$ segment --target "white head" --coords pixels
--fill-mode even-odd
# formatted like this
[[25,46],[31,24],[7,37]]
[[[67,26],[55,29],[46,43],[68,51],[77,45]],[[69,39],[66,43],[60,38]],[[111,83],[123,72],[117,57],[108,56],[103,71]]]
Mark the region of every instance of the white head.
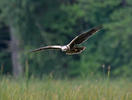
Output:
[[62,46],[61,49],[63,51],[67,51],[68,49],[68,47],[66,46]]

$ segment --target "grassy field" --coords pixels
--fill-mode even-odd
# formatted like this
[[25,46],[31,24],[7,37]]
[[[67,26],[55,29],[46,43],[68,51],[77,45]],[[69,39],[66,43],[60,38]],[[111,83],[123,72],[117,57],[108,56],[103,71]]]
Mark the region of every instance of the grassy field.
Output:
[[15,80],[10,78],[1,78],[0,81],[0,100],[132,100],[132,82],[125,80],[112,81],[108,80],[92,80],[88,79],[82,80],[78,79],[74,80],[62,80],[44,79],[30,79],[29,81],[25,81],[24,79]]

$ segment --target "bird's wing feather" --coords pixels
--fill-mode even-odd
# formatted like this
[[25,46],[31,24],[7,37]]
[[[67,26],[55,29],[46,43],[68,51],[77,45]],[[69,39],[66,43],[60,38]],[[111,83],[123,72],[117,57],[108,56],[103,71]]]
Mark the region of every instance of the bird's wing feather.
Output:
[[102,26],[98,26],[96,27],[91,29],[91,30],[84,32],[81,34],[75,37],[68,45],[71,47],[72,47],[76,44],[79,44],[83,42],[89,38],[87,37],[89,37],[98,31],[102,28]]
[[61,49],[61,46],[57,45],[53,45],[55,46],[49,46],[41,47],[37,49],[30,51],[32,52],[41,51],[41,50],[54,49]]

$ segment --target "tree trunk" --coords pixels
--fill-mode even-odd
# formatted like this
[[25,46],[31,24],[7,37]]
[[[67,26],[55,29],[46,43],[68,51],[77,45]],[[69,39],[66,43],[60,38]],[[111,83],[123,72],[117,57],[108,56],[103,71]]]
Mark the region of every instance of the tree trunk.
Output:
[[19,51],[20,50],[19,47],[19,41],[16,35],[15,34],[16,30],[15,29],[12,25],[9,26],[10,30],[11,42],[10,46],[11,52],[12,65],[13,71],[13,76],[16,77],[23,75],[22,74],[22,67],[20,62],[20,58]]

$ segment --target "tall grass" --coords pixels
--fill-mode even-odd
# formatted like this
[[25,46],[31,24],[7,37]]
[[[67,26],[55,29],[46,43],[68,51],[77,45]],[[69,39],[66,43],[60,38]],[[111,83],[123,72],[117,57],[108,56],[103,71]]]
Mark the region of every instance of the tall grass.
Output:
[[41,79],[42,80],[34,78],[28,80],[28,89],[26,85],[27,85],[26,80],[22,79],[18,79],[6,78],[3,77],[0,81],[0,100],[132,100],[132,82],[128,81],[118,80],[120,81],[94,80],[79,80],[81,79],[75,80],[67,80]]

